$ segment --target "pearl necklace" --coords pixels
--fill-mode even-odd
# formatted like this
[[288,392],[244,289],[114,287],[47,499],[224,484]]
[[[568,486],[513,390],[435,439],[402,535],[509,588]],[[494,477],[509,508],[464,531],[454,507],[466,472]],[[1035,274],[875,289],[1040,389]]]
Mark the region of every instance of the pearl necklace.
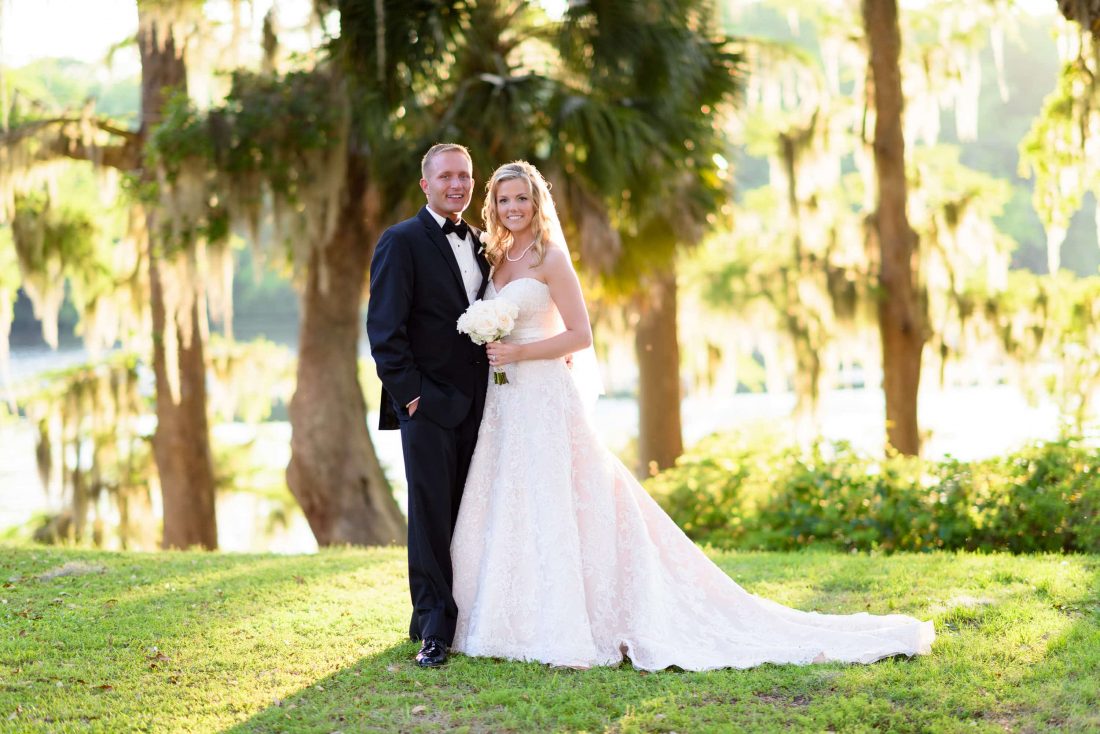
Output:
[[518,257],[514,259],[510,257],[507,251],[505,253],[506,260],[510,262],[518,262],[523,259],[530,250],[535,244],[536,240],[532,240],[532,241],[523,251]]

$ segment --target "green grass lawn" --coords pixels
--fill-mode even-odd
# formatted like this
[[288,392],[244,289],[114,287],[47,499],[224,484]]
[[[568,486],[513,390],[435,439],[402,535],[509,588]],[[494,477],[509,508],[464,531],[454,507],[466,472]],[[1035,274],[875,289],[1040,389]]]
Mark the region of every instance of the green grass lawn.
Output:
[[688,732],[715,731],[1100,731],[1100,558],[1077,556],[935,555],[875,557],[820,553],[714,553],[715,560],[747,589],[796,607],[833,612],[901,612],[934,619],[939,636],[930,657],[885,660],[872,665],[765,666],[748,671],[640,673],[629,667],[581,671],[458,656],[441,670],[418,670],[411,661],[417,646],[404,638],[408,608],[403,549],[337,550],[310,556],[237,555],[200,553],[133,554],[0,546],[0,731],[312,732],[409,731],[541,731]]

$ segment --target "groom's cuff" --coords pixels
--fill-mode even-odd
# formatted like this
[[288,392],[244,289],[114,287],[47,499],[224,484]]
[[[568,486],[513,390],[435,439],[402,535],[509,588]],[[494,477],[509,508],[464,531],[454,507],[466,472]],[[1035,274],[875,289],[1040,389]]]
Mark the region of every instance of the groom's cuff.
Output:
[[419,396],[408,402],[405,406],[406,410],[410,408],[415,404],[417,404],[420,399],[420,396]]

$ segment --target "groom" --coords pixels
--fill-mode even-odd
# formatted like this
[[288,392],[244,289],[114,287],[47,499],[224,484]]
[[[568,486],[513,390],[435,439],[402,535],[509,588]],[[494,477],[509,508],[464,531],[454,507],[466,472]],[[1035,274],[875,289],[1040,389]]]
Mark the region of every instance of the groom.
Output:
[[488,374],[485,350],[457,331],[456,322],[467,307],[484,293],[490,266],[478,250],[479,231],[460,220],[471,201],[473,185],[471,156],[465,146],[437,143],[422,157],[420,185],[427,202],[416,216],[386,229],[377,244],[371,265],[367,328],[371,351],[383,386],[379,429],[400,428],[408,490],[408,551],[409,579],[413,608],[409,637],[424,641],[415,659],[422,668],[443,665],[456,628],[457,609],[452,594],[451,538],[483,411]]

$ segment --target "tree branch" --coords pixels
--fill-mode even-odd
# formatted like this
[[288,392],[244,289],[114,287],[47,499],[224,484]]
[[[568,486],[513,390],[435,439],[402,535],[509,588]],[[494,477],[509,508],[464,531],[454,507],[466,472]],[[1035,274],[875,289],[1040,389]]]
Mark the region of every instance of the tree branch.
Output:
[[[132,170],[140,167],[142,138],[139,132],[121,129],[105,119],[78,117],[59,117],[28,122],[10,130],[0,136],[0,147],[11,148],[28,139],[37,138],[44,146],[34,157],[35,163],[61,157],[87,161],[121,170]],[[120,144],[101,146],[86,143],[80,131],[71,126],[90,124],[97,129],[122,140]],[[48,135],[52,128],[56,128],[56,136]]]

